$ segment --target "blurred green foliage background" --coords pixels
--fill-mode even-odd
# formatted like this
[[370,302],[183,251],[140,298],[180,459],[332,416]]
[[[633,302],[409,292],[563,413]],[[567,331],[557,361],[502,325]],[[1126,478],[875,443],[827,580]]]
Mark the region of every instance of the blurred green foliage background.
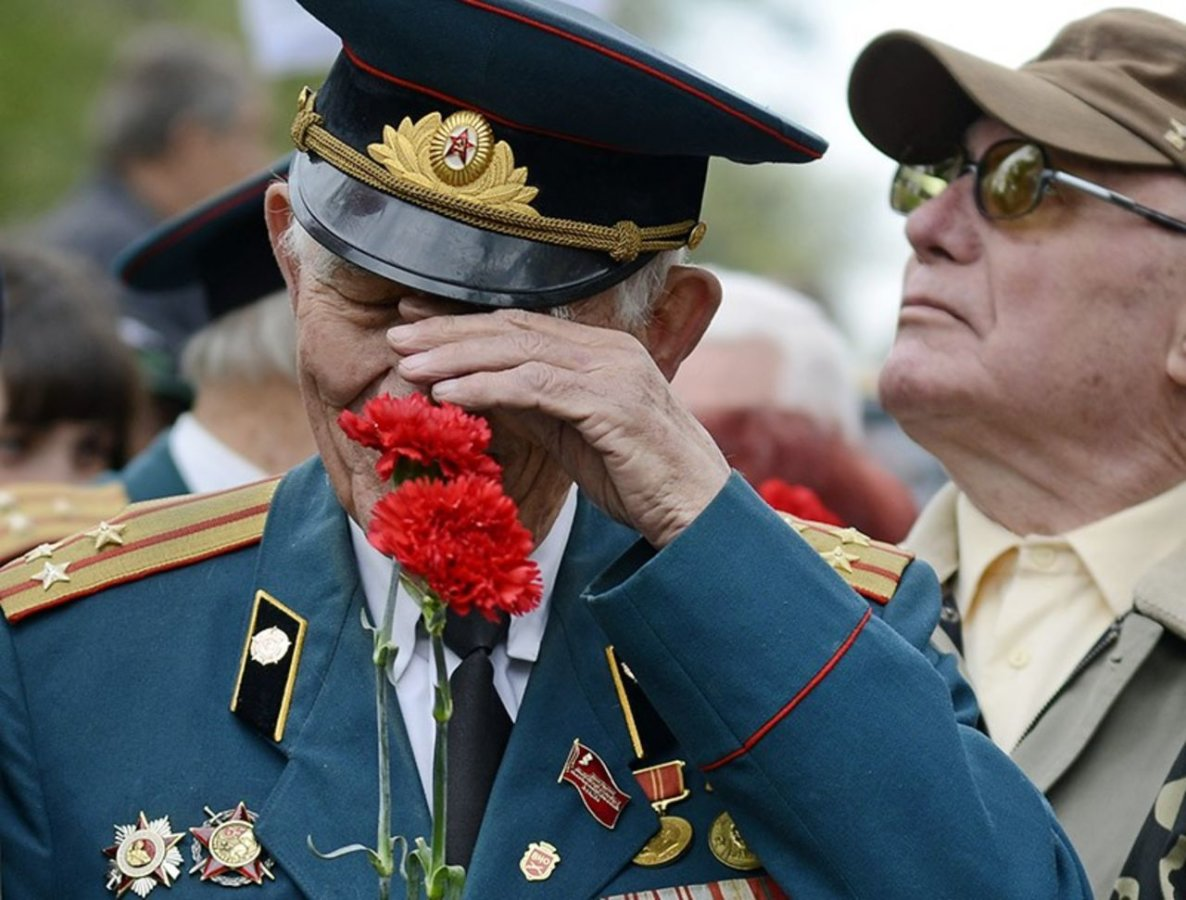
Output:
[[[105,80],[119,42],[140,27],[159,23],[182,24],[224,35],[246,49],[237,0],[5,0],[0,49],[0,230],[17,230],[34,221],[87,174],[92,156],[87,134],[91,106]],[[800,167],[742,166],[718,160],[712,165],[703,216],[711,228],[696,259],[761,273],[802,289],[830,307],[833,266],[858,249],[846,234],[844,215],[848,186],[826,178],[805,176]],[[720,3],[724,0],[627,0],[616,5],[618,22],[664,48],[688,36],[688,5]],[[319,82],[320,72],[272,81],[276,155],[290,148],[287,129],[300,85]],[[786,0],[755,0],[749,14],[768,7],[769,25],[783,30],[788,48],[812,41],[810,23],[802,16],[788,15]]]

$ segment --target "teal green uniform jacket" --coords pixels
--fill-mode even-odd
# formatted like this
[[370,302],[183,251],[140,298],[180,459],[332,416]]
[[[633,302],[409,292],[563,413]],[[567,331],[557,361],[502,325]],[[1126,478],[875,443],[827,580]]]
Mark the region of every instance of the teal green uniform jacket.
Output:
[[[913,562],[885,605],[859,597],[812,548],[735,476],[698,521],[659,553],[582,501],[558,578],[545,637],[490,802],[469,875],[467,898],[577,900],[642,892],[639,897],[946,898],[1066,898],[1090,896],[1081,868],[1041,795],[973,725],[975,704],[950,661],[929,648],[940,600],[930,569]],[[92,573],[181,539],[201,543],[201,533],[146,534],[128,517],[121,544],[96,550],[67,570],[73,579],[22,596],[79,596],[20,615],[15,588],[0,590],[11,623],[0,623],[0,879],[4,899],[102,897],[115,826],[166,816],[176,833],[242,801],[258,816],[255,834],[275,863],[273,880],[245,888],[246,897],[375,898],[376,877],[362,855],[324,862],[309,850],[375,841],[377,763],[370,637],[359,623],[365,604],[344,517],[316,460],[284,477],[269,507],[262,539],[190,554],[200,558],[87,593]],[[659,869],[631,862],[659,825],[631,770],[637,763],[604,650],[613,644],[674,735],[691,795],[669,808],[693,826],[692,844],[682,859]],[[264,733],[229,711],[257,590],[263,590],[308,621],[282,737]],[[596,820],[560,774],[575,739],[600,755],[629,799],[613,829]],[[393,697],[394,834],[428,835],[428,811]],[[728,868],[709,851],[710,825],[725,810],[765,868],[745,873]],[[152,900],[219,896],[225,889],[190,873],[192,840],[186,834],[182,871],[171,887],[157,886]],[[549,878],[529,882],[519,866],[530,844],[552,844],[560,858]],[[222,530],[239,520],[219,508],[210,513]]]
[[132,502],[191,493],[191,489],[185,482],[172,455],[169,445],[169,432],[165,431],[123,469],[113,474],[113,478],[123,484]]

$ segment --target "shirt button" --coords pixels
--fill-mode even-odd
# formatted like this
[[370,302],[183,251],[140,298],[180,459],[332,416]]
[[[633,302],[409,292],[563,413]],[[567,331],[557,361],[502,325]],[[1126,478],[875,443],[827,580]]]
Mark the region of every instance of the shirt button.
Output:
[[1008,658],[1008,662],[1010,666],[1016,669],[1023,669],[1031,662],[1031,653],[1025,648],[1018,648],[1011,652]]
[[1035,566],[1042,569],[1049,569],[1054,565],[1056,557],[1055,551],[1049,547],[1038,547],[1033,550],[1032,556],[1032,560]]

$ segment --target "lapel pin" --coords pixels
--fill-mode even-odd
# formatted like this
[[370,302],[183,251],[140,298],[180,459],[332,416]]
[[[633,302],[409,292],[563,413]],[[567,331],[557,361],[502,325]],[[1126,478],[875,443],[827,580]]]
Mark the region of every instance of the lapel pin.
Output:
[[176,845],[185,837],[182,833],[172,833],[168,817],[162,817],[149,821],[142,810],[135,823],[115,826],[115,844],[102,851],[110,860],[106,887],[120,897],[130,890],[143,899],[159,884],[170,887],[179,874],[183,858]]
[[191,856],[195,863],[189,873],[199,873],[201,881],[210,881],[226,887],[239,887],[249,884],[262,884],[264,878],[275,879],[272,870],[275,861],[266,856],[254,833],[254,825],[257,815],[240,802],[235,808],[216,813],[207,806],[204,810],[208,817],[201,826],[188,829],[194,838],[191,848]]
[[528,881],[540,881],[545,880],[551,876],[561,859],[556,847],[547,842],[540,841],[530,843],[519,863],[520,870]]
[[615,828],[619,818],[630,797],[618,787],[608,767],[596,753],[576,739],[573,744],[557,781],[571,784],[577,791],[586,809],[599,823],[608,829]]

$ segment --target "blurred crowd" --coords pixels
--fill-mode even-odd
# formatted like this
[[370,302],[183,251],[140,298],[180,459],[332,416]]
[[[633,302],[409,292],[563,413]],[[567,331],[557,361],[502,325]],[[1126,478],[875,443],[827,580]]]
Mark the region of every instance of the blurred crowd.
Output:
[[[198,425],[239,458],[236,478],[283,471],[313,445],[291,431],[299,423],[291,331],[284,299],[254,296],[258,310],[215,297],[225,283],[246,280],[237,246],[223,255],[224,272],[214,277],[188,257],[167,278],[145,279],[127,261],[144,242],[189,240],[197,208],[209,218],[211,197],[225,205],[237,188],[260,173],[279,151],[268,142],[275,118],[266,79],[293,59],[307,68],[325,59],[324,34],[311,33],[302,19],[277,32],[258,28],[259,21],[285,22],[278,4],[254,3],[245,8],[244,24],[257,49],[253,59],[227,39],[170,25],[134,33],[119,49],[93,108],[89,174],[40,217],[6,231],[0,251],[8,286],[7,349],[0,361],[3,406],[0,481],[86,482],[122,468],[178,425],[188,434]],[[811,502],[887,541],[903,538],[918,506],[943,482],[939,466],[880,413],[844,337],[815,300],[753,274],[728,272],[723,316],[676,385],[738,468],[755,486],[776,484],[807,491]],[[261,234],[257,248],[277,293],[283,288]],[[218,249],[205,254],[209,266],[221,255]]]

